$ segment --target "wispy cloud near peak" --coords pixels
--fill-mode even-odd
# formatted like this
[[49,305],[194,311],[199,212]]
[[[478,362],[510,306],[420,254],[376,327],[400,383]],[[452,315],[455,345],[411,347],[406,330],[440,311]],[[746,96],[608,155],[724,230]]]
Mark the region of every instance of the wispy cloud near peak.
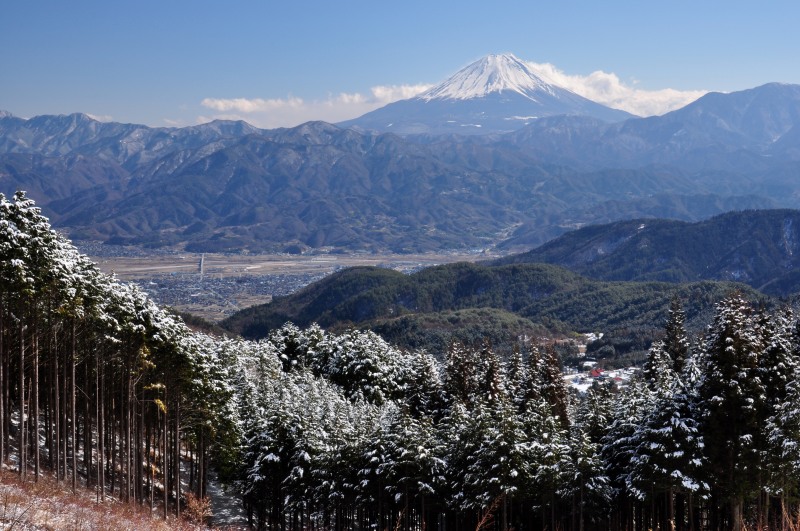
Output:
[[707,93],[705,90],[682,91],[669,88],[657,90],[647,90],[638,88],[634,85],[626,84],[615,74],[598,70],[587,75],[571,75],[565,73],[549,63],[534,63],[527,63],[543,77],[554,84],[568,89],[582,96],[607,106],[627,111],[639,116],[647,116],[660,115],[684,106]]
[[286,98],[268,99],[257,98],[253,99],[243,98],[204,98],[200,105],[221,114],[210,117],[199,117],[199,120],[220,119],[243,119],[256,126],[268,128],[292,126],[311,120],[321,120],[333,123],[353,118],[398,100],[410,98],[428,89],[432,85],[418,84],[416,85],[381,85],[370,88],[370,94],[354,93],[341,93],[337,95],[331,95],[321,100],[305,100],[301,98],[290,96]]
[[[332,94],[324,99],[307,100],[290,95],[285,98],[206,98],[201,101],[202,106],[215,112],[212,117],[200,116],[197,122],[215,119],[241,119],[259,127],[269,128],[294,126],[307,121],[320,120],[334,123],[354,118],[393,102],[413,97],[431,88],[433,84],[404,84],[400,85],[380,85],[372,87],[368,93],[346,93]],[[587,75],[574,75],[568,74],[549,63],[526,62],[534,71],[552,84],[563,87],[592,100],[610,107],[624,110],[639,116],[659,115],[681,107],[695,100],[707,92],[702,90],[684,91],[674,89],[648,90],[638,88],[635,83],[625,83],[615,74],[598,70]]]

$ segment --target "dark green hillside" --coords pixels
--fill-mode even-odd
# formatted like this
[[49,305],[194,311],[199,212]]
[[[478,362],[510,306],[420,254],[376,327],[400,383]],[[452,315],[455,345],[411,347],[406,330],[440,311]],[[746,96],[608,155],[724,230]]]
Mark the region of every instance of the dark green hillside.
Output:
[[306,326],[315,322],[326,327],[350,323],[358,323],[408,314],[430,313],[479,307],[496,308],[516,313],[534,300],[565,290],[578,290],[587,280],[562,268],[541,264],[529,264],[500,267],[490,267],[465,263],[458,263],[428,268],[412,275],[406,275],[387,269],[364,267],[346,269],[319,281],[290,296],[277,298],[271,303],[243,310],[223,322],[224,326],[247,337],[263,337],[272,329],[291,321],[299,326]]
[[443,353],[454,340],[463,344],[479,346],[487,339],[498,352],[508,353],[518,342],[520,337],[544,337],[550,334],[550,330],[528,319],[504,310],[492,308],[469,308],[469,309],[417,314],[406,314],[399,317],[378,319],[366,325],[390,343],[413,349],[425,349],[432,353]]
[[755,210],[727,213],[705,221],[694,223],[666,220],[635,220],[583,228],[564,235],[529,252],[501,259],[497,264],[546,262],[559,265],[592,278],[604,280],[688,282],[702,280],[718,280],[742,282],[771,295],[784,296],[800,291],[800,210]]
[[324,316],[343,302],[363,292],[371,289],[405,281],[406,277],[401,273],[388,269],[369,267],[355,267],[340,271],[306,287],[291,296],[275,298],[270,304],[251,307],[238,312],[223,322],[224,327],[251,338],[264,337],[268,330],[279,327],[288,321],[305,325],[316,322],[324,326],[330,325],[333,321]]
[[762,296],[742,285],[720,282],[701,282],[681,285],[661,282],[617,282],[593,281],[560,267],[544,264],[517,264],[497,266],[457,263],[429,268],[408,276],[396,272],[372,268],[348,269],[320,281],[295,294],[238,313],[223,322],[223,326],[248,338],[260,338],[289,320],[302,327],[315,322],[324,327],[335,329],[353,325],[374,330],[401,346],[437,351],[451,339],[470,341],[484,337],[509,346],[518,336],[600,331],[619,353],[645,349],[661,328],[671,299],[676,295],[684,302],[690,327],[699,319],[706,318],[714,303],[732,291],[741,288],[752,301]]

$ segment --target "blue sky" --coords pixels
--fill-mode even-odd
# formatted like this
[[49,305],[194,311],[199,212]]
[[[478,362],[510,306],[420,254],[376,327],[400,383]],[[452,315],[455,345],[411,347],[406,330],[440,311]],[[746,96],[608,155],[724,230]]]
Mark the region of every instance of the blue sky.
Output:
[[708,90],[735,91],[773,81],[800,83],[800,43],[795,25],[800,18],[800,2],[682,1],[661,2],[631,1],[490,2],[464,0],[456,2],[410,0],[405,2],[280,0],[211,2],[202,0],[74,1],[5,0],[0,12],[0,108],[21,116],[85,112],[102,119],[159,126],[188,125],[219,117],[240,118],[263,127],[288,126],[312,119],[334,121],[350,118],[441,81],[484,54],[510,52],[527,61],[545,65],[574,89],[651,115]]

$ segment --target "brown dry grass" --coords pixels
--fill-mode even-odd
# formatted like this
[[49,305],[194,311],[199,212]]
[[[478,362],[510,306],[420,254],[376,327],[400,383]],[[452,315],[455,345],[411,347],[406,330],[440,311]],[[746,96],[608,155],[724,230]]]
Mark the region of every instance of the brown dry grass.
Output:
[[117,530],[121,531],[176,530],[193,530],[201,528],[186,521],[177,521],[174,516],[165,521],[161,517],[161,512],[157,511],[151,516],[149,508],[120,502],[109,498],[103,503],[96,502],[94,491],[81,488],[75,495],[67,485],[59,484],[50,476],[40,476],[39,481],[34,483],[31,478],[23,482],[15,472],[7,470],[0,470],[0,528],[7,530],[68,530],[72,531]]

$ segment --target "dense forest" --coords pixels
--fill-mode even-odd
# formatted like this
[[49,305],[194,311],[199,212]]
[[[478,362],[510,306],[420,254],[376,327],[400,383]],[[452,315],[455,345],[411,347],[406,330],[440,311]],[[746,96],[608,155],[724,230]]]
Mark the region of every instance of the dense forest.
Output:
[[204,495],[210,466],[240,494],[254,528],[265,529],[615,529],[795,529],[800,523],[800,325],[790,309],[766,310],[734,291],[718,302],[702,339],[689,341],[682,302],[673,298],[660,338],[652,344],[640,376],[623,387],[599,380],[582,395],[567,387],[553,344],[521,339],[508,357],[498,356],[496,345],[451,343],[444,352],[399,349],[369,330],[327,331],[314,324],[303,328],[286,323],[258,342],[192,333],[180,319],[153,304],[146,294],[103,273],[52,228],[30,199],[20,192],[10,200],[0,197],[0,459],[31,482],[48,473],[78,488],[94,488],[100,501],[107,496],[150,507],[156,515],[179,514]]
[[678,296],[683,302],[690,334],[701,332],[713,314],[715,304],[733,290],[740,290],[750,300],[771,301],[748,285],[718,281],[701,281],[688,283],[600,281],[590,279],[556,265],[531,263],[493,265],[468,263],[453,263],[426,268],[409,275],[379,267],[357,267],[341,270],[290,295],[274,298],[272,302],[243,309],[223,321],[221,326],[248,339],[264,339],[273,330],[289,321],[303,328],[316,323],[330,331],[341,331],[353,327],[375,331],[393,344],[408,349],[424,349],[442,355],[453,341],[471,344],[485,338],[504,354],[511,350],[518,336],[567,335],[574,332],[604,332],[602,344],[591,344],[590,349],[606,347],[612,352],[603,356],[624,363],[635,357],[642,361],[650,344],[661,332],[670,300]]
[[190,493],[203,498],[212,443],[232,425],[225,409],[229,399],[220,361],[208,346],[209,339],[190,332],[183,322],[161,309],[133,285],[122,283],[103,273],[52,228],[32,201],[19,192],[11,202],[0,194],[0,457],[4,463],[15,463],[21,476],[37,479],[47,469],[76,489],[79,485],[96,489],[98,500],[109,494],[133,503],[160,505],[165,517],[169,509],[180,515],[181,483],[177,479],[183,458],[190,468]]

